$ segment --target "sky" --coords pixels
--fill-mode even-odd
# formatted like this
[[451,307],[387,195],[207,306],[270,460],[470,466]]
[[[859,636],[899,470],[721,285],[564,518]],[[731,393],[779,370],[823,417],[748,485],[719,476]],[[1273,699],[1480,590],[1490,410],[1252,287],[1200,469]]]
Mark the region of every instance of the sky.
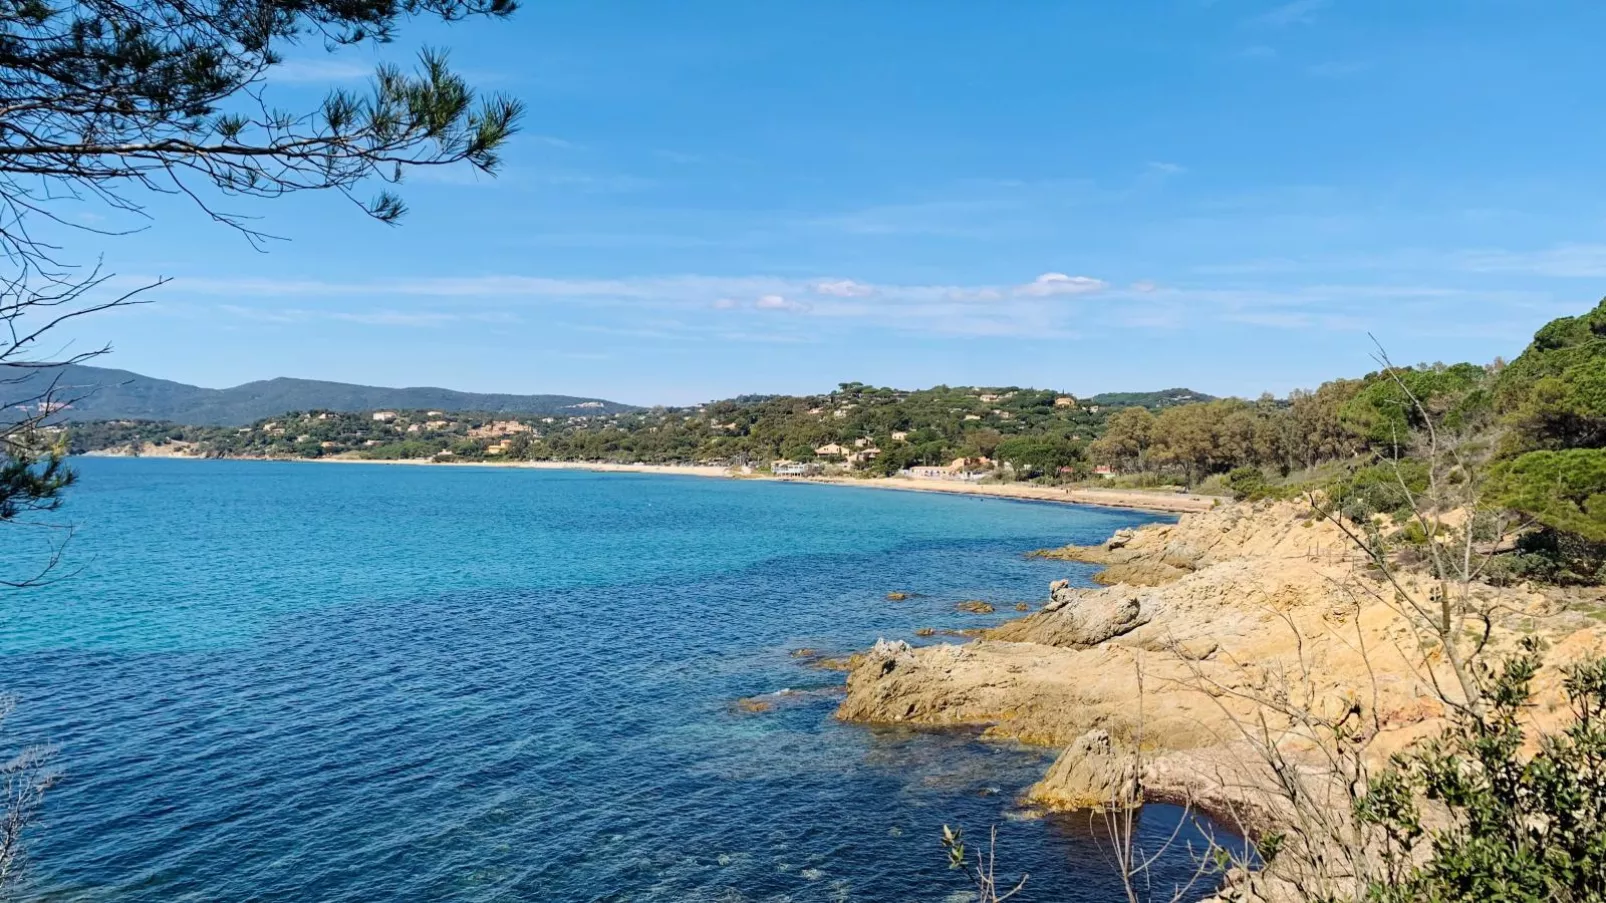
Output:
[[[1397,362],[1509,359],[1547,319],[1589,309],[1606,290],[1606,99],[1597,70],[1606,5],[1579,1],[1133,0],[1126,2],[597,2],[529,0],[511,21],[409,25],[390,46],[328,54],[318,44],[294,48],[267,88],[277,103],[309,108],[331,87],[361,89],[377,59],[408,62],[421,46],[443,47],[476,88],[521,97],[529,111],[496,179],[464,169],[414,171],[400,188],[412,211],[399,227],[376,224],[339,197],[303,195],[266,203],[218,202],[282,238],[261,251],[179,199],[156,197],[134,235],[70,235],[67,249],[88,260],[100,254],[120,285],[171,276],[146,305],[82,320],[72,328],[76,348],[111,342],[105,365],[216,388],[276,376],[506,392],[562,392],[643,404],[683,404],[739,394],[824,392],[847,380],[892,386],[1021,385],[1086,394],[1183,386],[1214,394],[1279,393],[1373,370],[1373,335]],[[103,228],[131,225],[108,211],[84,212]]]

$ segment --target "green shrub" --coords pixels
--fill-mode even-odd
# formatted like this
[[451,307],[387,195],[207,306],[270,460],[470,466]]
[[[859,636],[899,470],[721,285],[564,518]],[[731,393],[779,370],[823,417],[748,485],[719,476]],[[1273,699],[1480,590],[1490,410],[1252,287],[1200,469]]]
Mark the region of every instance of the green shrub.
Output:
[[1360,468],[1326,486],[1327,495],[1344,516],[1355,522],[1362,522],[1379,513],[1406,515],[1411,509],[1410,495],[1426,491],[1428,479],[1427,467],[1423,462],[1404,460],[1396,462],[1387,462]]
[[1591,542],[1577,535],[1547,529],[1527,533],[1518,537],[1516,551],[1493,559],[1490,577],[1493,582],[1510,582],[1526,580],[1556,585],[1591,586],[1606,583],[1606,543]]
[[1591,542],[1606,542],[1606,448],[1576,448],[1560,451],[1535,451],[1498,464],[1493,470],[1488,490],[1490,498],[1497,503],[1526,515],[1552,529],[1576,534]]
[[1267,481],[1265,475],[1259,468],[1246,466],[1234,469],[1227,475],[1226,482],[1235,499],[1240,500],[1250,500],[1258,497],[1267,489]]
[[[1450,730],[1421,749],[1400,756],[1374,780],[1355,810],[1362,823],[1379,826],[1389,841],[1383,853],[1392,873],[1390,880],[1372,882],[1366,898],[1377,903],[1482,903],[1493,900],[1567,903],[1606,900],[1606,685],[1606,659],[1593,659],[1564,668],[1564,685],[1573,716],[1562,731],[1542,737],[1530,756],[1526,726],[1532,681],[1541,664],[1538,642],[1528,638],[1520,652],[1491,674],[1483,713],[1465,713]],[[1419,802],[1425,799],[1437,805],[1441,817],[1427,819]]]

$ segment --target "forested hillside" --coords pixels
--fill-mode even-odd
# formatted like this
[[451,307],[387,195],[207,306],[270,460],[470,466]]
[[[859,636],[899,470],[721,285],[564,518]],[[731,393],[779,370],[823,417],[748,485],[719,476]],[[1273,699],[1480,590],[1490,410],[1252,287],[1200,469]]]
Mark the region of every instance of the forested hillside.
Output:
[[73,450],[82,452],[145,443],[185,443],[201,454],[264,457],[355,455],[372,458],[429,458],[446,453],[457,459],[595,460],[660,463],[744,463],[766,468],[776,460],[827,463],[883,475],[918,465],[939,466],[964,458],[980,470],[1006,460],[1016,474],[1049,478],[1087,476],[1093,467],[1088,448],[1120,405],[1147,402],[1159,410],[1205,396],[1183,389],[1120,395],[1112,406],[1055,392],[1020,388],[935,387],[914,392],[847,382],[831,393],[811,396],[748,396],[692,407],[505,418],[491,411],[462,412],[397,408],[376,421],[372,412],[352,413],[313,409],[280,414],[242,429],[224,429],[127,419],[74,425]]
[[78,365],[35,370],[22,376],[10,391],[13,398],[40,398],[54,384],[53,401],[60,419],[75,421],[127,419],[161,421],[190,425],[243,425],[292,410],[329,410],[355,412],[384,408],[467,410],[540,415],[633,410],[630,406],[600,399],[559,395],[480,394],[428,387],[400,388],[375,387],[324,381],[282,378],[252,382],[225,389],[210,389],[154,378],[127,371]]
[[1337,379],[1284,398],[1213,399],[1185,389],[1100,395],[1088,400],[1037,389],[940,386],[914,392],[847,382],[831,393],[811,396],[746,396],[694,407],[621,410],[596,407],[534,417],[402,408],[379,413],[302,409],[239,428],[195,427],[130,419],[73,426],[73,450],[184,447],[187,454],[266,457],[358,457],[390,459],[591,461],[744,465],[761,471],[783,461],[872,476],[941,467],[956,477],[1072,482],[1098,477],[1129,485],[1186,485],[1252,499],[1322,490],[1357,518],[1400,510],[1428,478],[1418,446],[1430,423],[1440,440],[1455,444],[1463,479],[1486,481],[1488,500],[1531,520],[1524,553],[1556,579],[1595,581],[1606,571],[1606,316],[1606,302],[1585,315],[1552,321],[1512,363],[1390,366],[1356,379]]

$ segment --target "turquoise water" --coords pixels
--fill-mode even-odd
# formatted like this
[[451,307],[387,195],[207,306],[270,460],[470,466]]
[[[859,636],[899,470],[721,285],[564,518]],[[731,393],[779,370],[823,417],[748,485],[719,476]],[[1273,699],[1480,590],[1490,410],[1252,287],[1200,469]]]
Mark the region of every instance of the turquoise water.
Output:
[[[1106,900],[1115,888],[1087,818],[1022,820],[1011,801],[1043,769],[1046,753],[950,732],[869,729],[833,721],[839,675],[807,667],[791,650],[855,651],[882,636],[912,639],[916,627],[973,627],[1002,619],[955,613],[956,600],[1039,600],[1053,578],[1087,579],[1084,565],[1024,559],[1021,552],[1051,544],[1092,541],[1154,517],[1099,509],[795,484],[507,469],[88,459],[59,519],[77,525],[60,584],[0,595],[0,686],[20,701],[3,742],[53,742],[66,778],[52,795],[32,849],[40,898],[49,900],[896,901],[964,899],[936,841],[941,823],[960,823],[978,837],[997,824],[1002,867],[1033,874],[1022,901]],[[11,573],[42,559],[49,533],[16,527],[0,530],[0,559]],[[784,690],[769,713],[745,713],[734,700]],[[1151,806],[1144,830],[1166,834],[1177,813]],[[889,603],[891,589],[919,595]]]

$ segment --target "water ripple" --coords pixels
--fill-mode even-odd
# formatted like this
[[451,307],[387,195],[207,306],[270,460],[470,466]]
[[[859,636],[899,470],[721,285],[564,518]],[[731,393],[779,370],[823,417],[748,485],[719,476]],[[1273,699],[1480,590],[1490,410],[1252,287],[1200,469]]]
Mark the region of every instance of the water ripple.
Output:
[[[841,653],[924,626],[974,626],[999,620],[954,613],[955,600],[1037,598],[1055,577],[1086,578],[1083,565],[1026,560],[1018,553],[1053,542],[1088,541],[1150,518],[1132,513],[925,495],[691,479],[494,470],[88,460],[68,513],[85,527],[71,551],[83,574],[46,591],[0,597],[0,683],[23,699],[10,737],[55,741],[68,777],[52,797],[34,849],[42,900],[142,901],[932,901],[961,892],[934,842],[941,823],[1000,827],[1001,859],[1034,875],[1024,900],[1108,900],[1113,876],[1085,823],[1011,819],[1013,797],[1042,770],[1044,753],[955,733],[865,729],[834,722],[832,693],[801,692],[762,716],[734,711],[736,698],[839,683],[788,655],[803,646]],[[0,561],[23,561],[36,550],[12,536],[0,538]],[[1174,811],[1146,812],[1147,831],[1166,832]],[[902,603],[884,599],[893,588],[921,593]]]

